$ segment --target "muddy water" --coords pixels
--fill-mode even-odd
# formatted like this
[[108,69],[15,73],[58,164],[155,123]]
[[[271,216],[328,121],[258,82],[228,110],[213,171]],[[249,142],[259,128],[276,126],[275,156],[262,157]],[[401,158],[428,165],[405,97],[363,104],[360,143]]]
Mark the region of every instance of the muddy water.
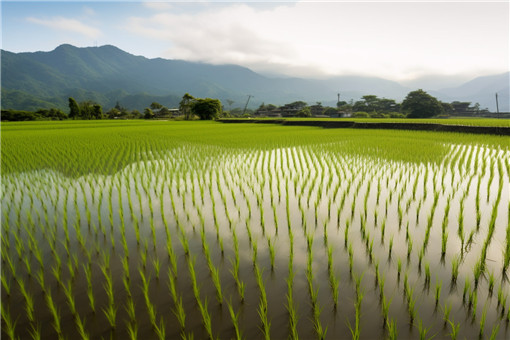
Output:
[[[33,324],[27,317],[24,298],[15,280],[22,280],[34,300],[36,322],[43,338],[55,338],[53,320],[36,274],[40,268],[34,249],[38,248],[42,256],[45,285],[58,307],[63,333],[67,338],[78,338],[78,330],[63,289],[53,270],[61,261],[61,281],[72,288],[77,311],[91,337],[126,338],[129,319],[126,306],[129,296],[122,279],[126,274],[121,261],[127,256],[131,292],[139,338],[155,338],[142,289],[141,270],[149,280],[149,300],[156,310],[158,326],[163,319],[167,338],[179,338],[181,331],[168,285],[171,265],[167,251],[169,243],[175,253],[177,265],[176,286],[186,314],[184,333],[199,338],[207,337],[191,283],[188,259],[193,259],[202,304],[207,301],[214,337],[223,338],[236,337],[226,302],[230,300],[239,317],[239,326],[245,338],[263,338],[258,310],[260,293],[254,272],[254,244],[257,250],[255,262],[261,271],[267,296],[271,338],[287,338],[289,334],[288,291],[289,258],[293,248],[293,298],[298,318],[297,331],[301,338],[315,338],[314,317],[306,272],[308,256],[307,240],[313,235],[312,256],[313,287],[317,290],[321,325],[329,338],[350,338],[355,324],[356,278],[360,277],[363,296],[359,326],[361,338],[382,338],[388,333],[382,316],[381,293],[390,304],[388,318],[396,324],[400,338],[419,337],[419,324],[441,339],[451,332],[450,323],[460,324],[459,337],[488,336],[499,324],[499,338],[510,336],[507,326],[509,283],[502,271],[508,224],[509,191],[508,152],[480,147],[454,146],[442,164],[410,164],[343,155],[308,147],[241,153],[218,153],[203,158],[177,151],[158,161],[134,164],[113,176],[87,176],[72,181],[56,173],[43,171],[5,176],[2,183],[3,276],[11,287],[11,296],[2,289],[2,302],[17,321],[16,332],[22,338],[28,337]],[[102,267],[106,262],[112,279],[116,311],[115,330],[110,326],[103,311],[109,306]],[[485,269],[475,288],[473,269],[480,258],[496,202],[495,229],[486,251]],[[221,306],[217,300],[203,242],[208,246],[211,263],[218,269],[224,301]],[[240,297],[231,269],[235,260],[234,230],[238,240],[239,276],[245,287],[244,303]],[[332,270],[339,283],[338,307],[334,309],[328,271],[328,247],[332,248]],[[85,268],[90,264],[96,313],[90,308]],[[448,200],[450,205],[446,227],[448,235],[445,253],[442,257],[442,226]],[[452,281],[452,261],[459,260],[458,277]],[[273,243],[275,258],[272,268],[268,239]],[[415,301],[414,314],[408,311],[409,296]],[[435,301],[436,287],[441,287],[439,301]],[[463,299],[465,281],[470,287]],[[185,239],[189,247],[189,255],[184,252]],[[77,272],[72,280],[69,265]],[[448,322],[444,320],[445,309],[449,309]],[[16,273],[5,261],[9,257]],[[425,266],[430,268],[430,279],[426,273]],[[481,220],[477,224],[477,205]]]

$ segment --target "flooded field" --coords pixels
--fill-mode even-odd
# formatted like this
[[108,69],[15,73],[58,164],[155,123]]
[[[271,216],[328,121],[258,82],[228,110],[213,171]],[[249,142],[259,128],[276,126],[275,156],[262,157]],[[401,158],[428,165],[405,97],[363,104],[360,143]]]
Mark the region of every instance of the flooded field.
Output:
[[[510,263],[510,157],[509,138],[491,137],[490,143],[479,136],[457,135],[394,131],[328,131],[316,128],[198,125],[199,130],[225,134],[210,141],[176,137],[177,124],[158,128],[154,144],[149,137],[132,136],[131,145],[118,151],[127,161],[113,162],[110,171],[64,171],[77,166],[26,160],[2,129],[2,168],[2,336],[18,338],[68,339],[83,338],[224,338],[310,338],[353,339],[434,337],[443,338],[509,338],[510,285],[507,274]],[[104,135],[115,140],[130,134],[120,127],[113,134],[105,129]],[[83,168],[111,160],[90,158]],[[26,138],[23,149],[38,140]],[[160,135],[172,143],[161,147]],[[194,131],[198,128],[187,122],[185,128]],[[61,151],[62,159],[76,157]],[[16,160],[25,166],[16,169]]]

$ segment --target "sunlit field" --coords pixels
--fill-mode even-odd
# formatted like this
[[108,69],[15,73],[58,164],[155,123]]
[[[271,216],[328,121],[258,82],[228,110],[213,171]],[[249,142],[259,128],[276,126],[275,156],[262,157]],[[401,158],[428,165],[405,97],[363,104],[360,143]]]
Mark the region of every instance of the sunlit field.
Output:
[[510,137],[413,131],[334,129],[256,124],[226,124],[210,122],[110,122],[2,123],[1,155],[2,337],[27,339],[151,338],[340,339],[419,338],[510,337],[510,285],[507,274],[510,263]]

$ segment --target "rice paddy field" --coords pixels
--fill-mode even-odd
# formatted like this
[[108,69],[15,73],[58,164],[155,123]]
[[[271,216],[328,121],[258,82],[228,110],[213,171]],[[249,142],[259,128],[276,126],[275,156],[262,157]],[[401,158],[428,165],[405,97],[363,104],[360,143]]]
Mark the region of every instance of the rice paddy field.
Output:
[[160,121],[1,123],[1,297],[2,337],[13,339],[233,339],[310,339],[509,338],[510,306],[508,272],[510,261],[510,137],[413,131],[329,129],[258,124],[225,124],[210,122],[164,122]]

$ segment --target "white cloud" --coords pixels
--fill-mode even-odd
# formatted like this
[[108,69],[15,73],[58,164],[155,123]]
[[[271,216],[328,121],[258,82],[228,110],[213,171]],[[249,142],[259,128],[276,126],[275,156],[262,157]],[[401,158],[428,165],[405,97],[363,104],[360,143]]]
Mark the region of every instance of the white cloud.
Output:
[[256,71],[276,72],[299,76],[306,75],[363,74],[380,76],[395,79],[410,79],[430,73],[456,74],[491,68],[497,72],[508,70],[509,39],[508,3],[375,3],[304,2],[300,3],[283,3],[267,5],[232,3],[215,4],[211,3],[203,6],[178,4],[149,17],[140,16],[128,18],[126,27],[132,33],[169,43],[165,57],[216,63],[234,63],[250,67]]
[[49,19],[43,19],[32,17],[28,17],[27,21],[61,31],[78,33],[90,38],[95,38],[101,36],[102,34],[100,30],[91,26],[85,24],[75,19],[71,19],[60,17],[56,17]]

